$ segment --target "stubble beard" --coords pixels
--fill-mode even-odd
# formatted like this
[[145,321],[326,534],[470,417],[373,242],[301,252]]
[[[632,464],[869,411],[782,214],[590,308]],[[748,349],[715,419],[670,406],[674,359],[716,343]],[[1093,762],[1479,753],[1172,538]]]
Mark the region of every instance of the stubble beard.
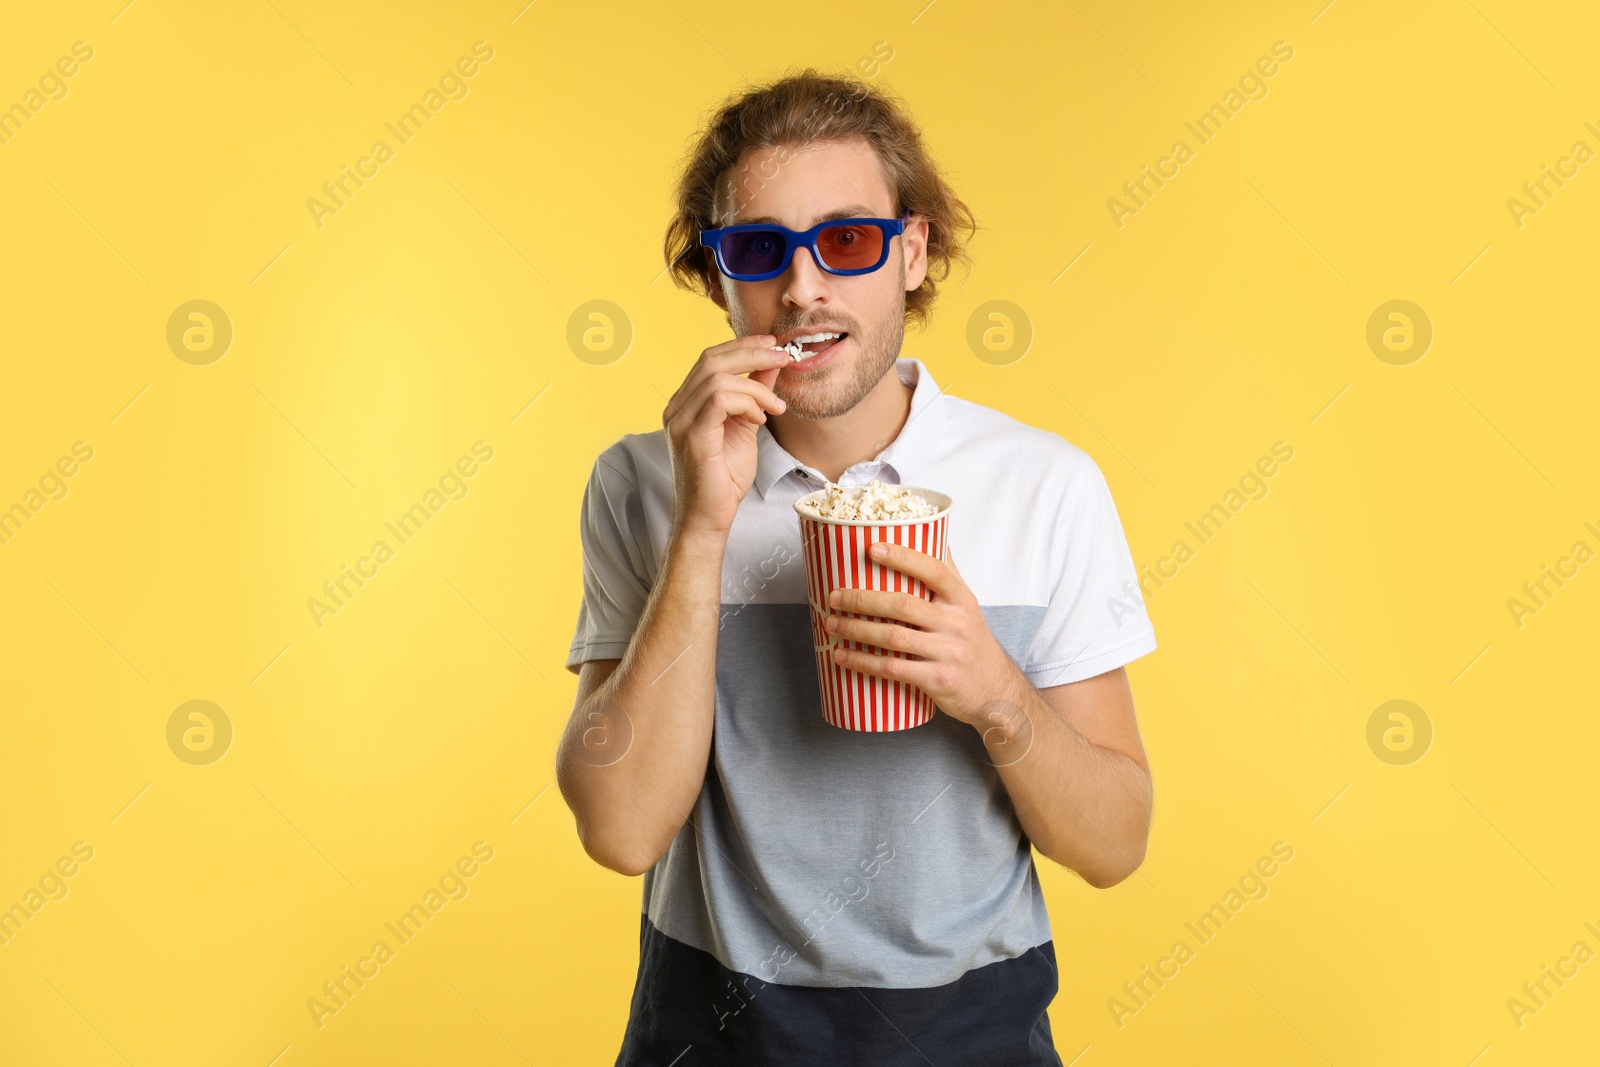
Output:
[[[850,412],[879,384],[894,365],[902,348],[905,326],[904,262],[899,263],[899,307],[872,333],[851,329],[845,343],[854,343],[858,348],[858,356],[851,368],[836,364],[815,379],[790,379],[780,373],[774,392],[786,405],[785,414],[809,420],[833,418]],[[792,322],[780,320],[771,332],[780,333],[792,327]],[[743,324],[735,322],[737,334],[742,336],[747,332]]]

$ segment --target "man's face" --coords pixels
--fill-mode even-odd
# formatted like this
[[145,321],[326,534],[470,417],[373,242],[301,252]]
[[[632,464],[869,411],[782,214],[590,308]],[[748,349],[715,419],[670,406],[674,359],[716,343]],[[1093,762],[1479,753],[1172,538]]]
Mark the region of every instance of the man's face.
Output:
[[[767,333],[777,336],[779,346],[800,335],[830,332],[846,334],[810,366],[810,357],[782,368],[773,390],[787,405],[786,413],[809,419],[830,418],[850,411],[885,377],[899,354],[904,333],[905,294],[921,285],[926,272],[926,221],[914,215],[903,235],[892,239],[887,262],[875,272],[852,276],[833,276],[817,266],[808,249],[797,249],[785,274],[762,282],[738,282],[718,274],[720,290],[713,288],[713,299],[727,311],[736,336]],[[896,218],[896,204],[876,152],[866,141],[857,139],[749,150],[722,179],[718,226],[770,220],[800,232],[828,218],[857,216]]]

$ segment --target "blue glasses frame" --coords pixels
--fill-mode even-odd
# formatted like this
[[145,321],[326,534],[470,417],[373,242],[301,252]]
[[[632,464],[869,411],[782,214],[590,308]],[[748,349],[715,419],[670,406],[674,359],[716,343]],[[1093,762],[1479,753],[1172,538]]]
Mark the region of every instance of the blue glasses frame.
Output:
[[[753,223],[703,230],[700,234],[700,245],[712,248],[719,271],[730,279],[749,282],[766,280],[780,276],[789,269],[795,250],[806,247],[815,264],[825,272],[840,276],[852,276],[871,273],[881,268],[887,261],[893,238],[903,234],[905,225],[913,213],[908,210],[900,219],[861,217],[826,220],[804,231],[796,231],[774,223]],[[841,269],[828,267],[816,248],[817,237],[826,229],[846,225],[871,226],[880,230],[885,238],[877,262],[868,267]],[[782,236],[786,246],[782,261],[774,270],[758,273],[739,273],[730,269],[723,258],[721,241],[724,236],[757,231],[769,232]]]

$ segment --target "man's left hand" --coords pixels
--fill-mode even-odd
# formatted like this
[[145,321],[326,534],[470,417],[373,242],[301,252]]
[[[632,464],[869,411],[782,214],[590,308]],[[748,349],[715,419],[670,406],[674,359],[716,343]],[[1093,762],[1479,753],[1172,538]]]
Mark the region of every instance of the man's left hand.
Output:
[[881,541],[871,546],[868,559],[919,580],[934,593],[932,601],[904,592],[838,588],[828,597],[832,610],[891,619],[885,623],[831,614],[825,624],[828,634],[838,640],[859,642],[904,654],[907,658],[835,647],[834,661],[851,670],[915,685],[929,695],[942,711],[981,730],[994,726],[997,713],[1021,711],[1016,687],[1027,681],[993,636],[977,600],[956,569],[952,554],[948,563],[906,546]]

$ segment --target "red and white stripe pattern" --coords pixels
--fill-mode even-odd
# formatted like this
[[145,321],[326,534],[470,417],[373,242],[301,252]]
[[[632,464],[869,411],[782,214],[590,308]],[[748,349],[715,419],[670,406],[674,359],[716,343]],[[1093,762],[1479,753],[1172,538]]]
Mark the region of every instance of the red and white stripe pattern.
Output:
[[[935,713],[932,699],[915,686],[848,669],[833,661],[832,650],[836,646],[906,659],[906,654],[832,636],[823,629],[830,594],[836,587],[904,592],[932,601],[933,595],[923,582],[871,560],[865,554],[872,543],[889,540],[943,560],[949,513],[948,509],[933,518],[909,523],[862,526],[823,522],[800,513],[802,544],[805,557],[812,628],[824,717],[831,725],[850,730],[881,732],[909,729],[927,723]],[[894,620],[851,612],[839,612],[844,617],[890,622]]]

